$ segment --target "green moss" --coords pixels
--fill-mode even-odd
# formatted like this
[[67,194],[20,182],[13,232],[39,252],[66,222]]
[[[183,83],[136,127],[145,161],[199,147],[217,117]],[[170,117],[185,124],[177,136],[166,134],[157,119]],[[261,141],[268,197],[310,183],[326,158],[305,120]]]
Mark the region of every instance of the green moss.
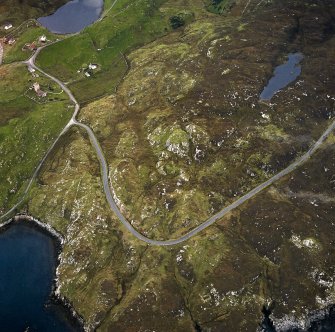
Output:
[[172,161],[170,161],[164,165],[164,171],[165,171],[167,175],[178,176],[180,174],[180,170],[178,166]]
[[176,145],[187,145],[189,140],[189,135],[183,130],[179,128],[177,128],[173,130],[169,136],[166,143],[167,145],[171,144]]
[[130,130],[131,131],[127,131],[123,132],[121,136],[117,147],[116,148],[115,153],[117,157],[121,158],[130,157],[130,159],[133,155],[135,150],[135,146],[137,141],[137,136],[135,132]]
[[282,128],[278,128],[276,125],[272,124],[271,124],[259,128],[259,132],[261,137],[264,139],[272,141],[287,141],[289,137]]
[[207,4],[206,7],[208,11],[217,14],[222,14],[231,6],[233,2],[230,0],[206,0],[205,3]]
[[244,31],[247,25],[246,23],[241,23],[237,28],[238,31],[240,32]]

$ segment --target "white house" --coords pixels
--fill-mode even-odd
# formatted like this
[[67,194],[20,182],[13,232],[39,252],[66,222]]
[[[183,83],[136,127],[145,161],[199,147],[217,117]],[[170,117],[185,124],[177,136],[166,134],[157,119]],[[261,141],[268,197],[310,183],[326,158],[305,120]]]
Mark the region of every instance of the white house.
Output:
[[47,93],[41,90],[39,83],[37,83],[37,82],[33,84],[33,87],[38,97],[43,97],[43,98],[47,96]]
[[33,87],[36,93],[40,90],[40,84],[36,82],[33,84]]
[[88,67],[90,70],[94,70],[97,69],[97,65],[95,64],[90,63]]
[[5,30],[9,30],[9,29],[13,28],[13,25],[9,23],[10,24],[6,24],[4,27]]
[[85,72],[85,76],[88,77],[92,76],[87,72]]
[[39,39],[40,42],[45,43],[47,41],[47,37],[44,35],[42,35]]

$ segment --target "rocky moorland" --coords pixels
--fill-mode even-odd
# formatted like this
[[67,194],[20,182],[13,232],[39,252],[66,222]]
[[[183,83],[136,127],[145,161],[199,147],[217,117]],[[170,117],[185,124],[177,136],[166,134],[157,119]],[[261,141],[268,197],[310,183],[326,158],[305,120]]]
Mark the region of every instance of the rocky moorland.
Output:
[[[193,19],[152,42],[127,54],[128,70],[115,92],[84,105],[78,117],[95,131],[108,162],[110,182],[122,212],[138,231],[153,239],[177,238],[285,167],[306,151],[328,126],[334,115],[335,9],[331,1],[307,0],[237,1],[179,1],[180,7],[193,13]],[[68,299],[83,318],[87,331],[261,331],[262,307],[271,308],[271,317],[278,331],[308,331],[311,314],[323,316],[335,301],[334,284],[334,202],[335,182],[334,135],[330,136],[319,151],[304,165],[196,236],[180,245],[169,247],[150,246],[134,238],[122,225],[109,208],[102,189],[99,164],[86,132],[74,126],[60,141],[47,160],[22,210],[51,225],[63,235],[65,240],[57,273],[57,291]],[[294,83],[279,93],[269,102],[259,102],[259,96],[275,69],[291,52],[301,52],[304,56],[301,75]],[[172,6],[172,1],[167,1],[159,7],[162,12]]]

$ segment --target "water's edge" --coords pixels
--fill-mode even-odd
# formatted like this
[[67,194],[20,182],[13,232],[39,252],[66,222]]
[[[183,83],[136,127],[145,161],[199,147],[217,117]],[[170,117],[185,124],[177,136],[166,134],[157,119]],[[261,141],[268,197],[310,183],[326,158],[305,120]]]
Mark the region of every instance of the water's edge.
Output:
[[329,304],[321,309],[312,310],[308,313],[302,317],[298,318],[293,316],[288,315],[283,317],[279,319],[275,317],[271,318],[271,316],[274,310],[270,308],[263,307],[262,313],[264,317],[260,325],[262,332],[311,332],[320,331],[329,332],[335,330],[335,304]]
[[[25,225],[45,234],[50,237],[54,243],[55,249],[56,272],[60,262],[60,255],[63,249],[64,239],[62,235],[49,225],[37,219],[32,216],[25,214],[17,214],[17,215],[3,223],[0,224],[0,233],[2,233],[9,229],[14,223],[24,223]],[[65,309],[66,317],[71,323],[79,331],[85,331],[85,323],[84,319],[75,309],[71,302],[65,297],[60,294],[59,285],[59,281],[56,275],[52,282],[52,287],[47,304],[63,307]]]
[[[105,0],[96,0],[101,2],[95,7],[85,3],[86,0],[77,1],[73,0],[68,0],[65,4],[56,9],[55,11],[50,14],[46,16],[42,16],[37,18],[37,22],[42,26],[52,33],[58,35],[73,35],[78,34],[86,28],[99,21],[103,18],[103,14],[105,10]],[[75,6],[77,8],[72,8]]]
[[[262,332],[280,332],[295,331],[299,332],[306,331],[310,331],[311,328],[327,325],[327,321],[335,319],[335,304],[331,304],[322,309],[310,311],[306,316],[300,319],[292,317],[284,317],[280,320],[275,317],[271,319],[272,309],[268,308],[263,308],[263,316],[264,318],[260,325]],[[0,233],[4,232],[15,223],[23,223],[27,226],[34,228],[40,232],[42,232],[51,237],[54,242],[55,248],[56,270],[60,262],[60,254],[62,251],[64,243],[64,237],[51,226],[30,215],[24,214],[18,214],[0,225]],[[84,319],[75,309],[71,302],[65,297],[60,294],[59,287],[59,281],[57,277],[53,280],[49,301],[45,304],[50,304],[66,308],[67,318],[79,331],[85,331],[85,323]]]

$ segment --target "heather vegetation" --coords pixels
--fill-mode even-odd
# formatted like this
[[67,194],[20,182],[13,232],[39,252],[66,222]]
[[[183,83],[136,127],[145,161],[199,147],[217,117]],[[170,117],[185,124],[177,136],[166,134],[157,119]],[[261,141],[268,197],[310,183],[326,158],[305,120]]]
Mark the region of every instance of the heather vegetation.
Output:
[[[113,0],[107,0],[103,19],[78,34],[44,49],[36,60],[39,66],[65,82],[82,104],[78,120],[90,126],[98,138],[109,167],[109,180],[121,211],[139,232],[153,239],[172,239],[186,233],[251,189],[280,171],[309,149],[334,117],[335,66],[334,7],[331,1],[248,1],[156,0],[120,1],[108,12]],[[68,299],[83,317],[87,331],[249,331],[258,329],[264,305],[273,308],[273,317],[278,328],[292,321],[302,324],[309,311],[324,309],[334,302],[334,225],[334,135],[330,136],[313,158],[296,170],[188,241],[171,247],[150,246],[137,239],[123,226],[107,204],[101,181],[100,166],[86,132],[74,126],[60,140],[48,158],[21,209],[49,224],[63,234],[65,240],[57,273],[60,294]],[[0,97],[0,149],[5,152],[0,167],[2,186],[0,199],[3,210],[14,202],[43,154],[72,114],[73,109],[66,98],[38,105],[23,94],[36,79],[43,88],[58,89],[44,77],[32,77],[23,65],[12,63],[1,66]],[[284,62],[289,52],[303,52],[302,72],[298,79],[273,97],[270,103],[259,102],[259,95],[278,65]],[[99,66],[86,78],[82,72],[92,62]]]

